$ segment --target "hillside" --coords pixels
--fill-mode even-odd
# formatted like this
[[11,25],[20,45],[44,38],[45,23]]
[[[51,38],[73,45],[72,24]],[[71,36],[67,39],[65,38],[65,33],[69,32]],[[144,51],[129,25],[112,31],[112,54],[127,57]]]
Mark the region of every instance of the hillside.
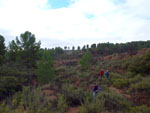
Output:
[[[149,113],[150,111],[149,105],[150,100],[149,96],[150,92],[150,82],[149,69],[148,73],[144,73],[140,72],[136,73],[134,72],[134,68],[138,68],[138,62],[143,59],[144,59],[147,54],[149,55],[150,49],[142,49],[135,54],[130,56],[130,53],[115,54],[103,57],[96,57],[96,63],[91,66],[88,70],[82,71],[80,67],[80,58],[70,60],[66,60],[54,61],[55,71],[56,76],[54,82],[55,83],[50,83],[46,85],[41,86],[35,78],[31,78],[32,80],[31,84],[26,87],[22,89],[22,91],[15,94],[11,97],[5,101],[1,101],[1,107],[0,112],[3,113],[7,112],[8,113],[22,113],[20,112],[29,113],[64,113],[62,112],[71,113],[100,113],[98,112],[107,113],[113,113],[111,112],[120,113],[125,112],[138,113],[136,112],[143,113]],[[92,96],[91,87],[95,82],[101,87],[101,91],[96,98],[96,103],[93,102]],[[102,78],[99,75],[100,69],[109,70],[110,74],[110,78],[108,80],[106,77]],[[146,62],[150,62],[150,57],[146,57]],[[150,63],[147,63],[146,66],[150,64]],[[13,83],[10,84],[13,85]]]
[[[12,40],[6,48],[4,41],[4,37],[1,36],[0,45],[0,113],[150,113],[150,46],[149,41],[144,41],[124,43],[118,44],[106,43],[92,44],[90,48],[89,45],[85,46],[81,49],[75,50],[76,49],[69,50],[58,47],[51,49],[44,49],[40,47],[41,42],[36,42],[35,36],[30,32],[27,31],[19,36],[21,37],[19,39],[17,36],[16,40]],[[93,95],[92,88],[96,83],[100,88],[96,88],[100,90],[94,98]],[[100,75],[100,70],[104,70],[105,73],[108,69],[109,75],[108,79],[105,75],[102,78]]]

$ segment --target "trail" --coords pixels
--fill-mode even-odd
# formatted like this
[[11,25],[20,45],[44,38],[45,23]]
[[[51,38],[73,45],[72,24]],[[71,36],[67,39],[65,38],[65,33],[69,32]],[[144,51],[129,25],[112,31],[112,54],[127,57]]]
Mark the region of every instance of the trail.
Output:
[[109,88],[115,91],[116,93],[121,95],[129,99],[131,99],[131,95],[125,94],[124,94],[122,90],[116,88],[111,85]]

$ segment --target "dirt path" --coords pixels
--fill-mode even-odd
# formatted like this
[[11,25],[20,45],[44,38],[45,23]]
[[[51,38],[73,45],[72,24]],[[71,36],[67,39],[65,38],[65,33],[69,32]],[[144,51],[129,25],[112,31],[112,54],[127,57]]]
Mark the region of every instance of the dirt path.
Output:
[[79,109],[79,107],[70,107],[66,113],[77,113]]
[[113,90],[117,93],[129,99],[131,99],[131,95],[125,94],[124,94],[122,90],[116,88],[111,85],[109,88]]

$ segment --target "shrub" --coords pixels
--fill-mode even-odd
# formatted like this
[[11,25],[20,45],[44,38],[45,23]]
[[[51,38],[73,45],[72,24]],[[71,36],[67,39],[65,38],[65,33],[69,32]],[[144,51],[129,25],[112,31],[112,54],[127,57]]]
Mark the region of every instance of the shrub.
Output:
[[78,74],[78,76],[83,78],[87,78],[91,76],[93,76],[87,71],[85,72],[80,72],[80,74]]
[[82,81],[84,82],[81,82],[80,86],[83,87],[87,86],[88,84],[88,82],[86,81]]
[[[12,65],[10,62],[7,66],[6,64],[0,67],[0,71],[1,69],[0,73],[1,75],[8,76],[18,76],[16,77],[28,75],[27,71],[28,70],[24,69],[23,68],[21,65],[22,69],[18,68],[18,66],[14,64]],[[29,70],[28,71],[30,71],[29,77],[32,72],[33,75],[33,71]]]
[[109,79],[105,78],[101,79],[100,78],[96,80],[97,83],[102,85],[106,85],[109,86],[111,81]]
[[103,111],[104,109],[104,99],[100,99],[102,100],[99,100],[95,102],[91,102],[87,101],[83,104],[81,106],[79,109],[78,113],[99,113]]
[[133,72],[127,71],[125,74],[126,78],[133,78],[135,76]]
[[9,96],[13,94],[17,91],[21,90],[21,87],[17,78],[13,76],[0,76],[0,99],[4,99],[2,98]]
[[150,107],[148,107],[145,105],[140,105],[142,106],[138,106],[132,107],[130,109],[130,113],[150,113]]
[[121,66],[122,69],[127,69],[129,65],[131,62],[129,59],[128,60],[124,60]]
[[138,75],[133,78],[129,78],[128,80],[130,84],[136,83],[143,80],[143,77],[139,75]]
[[121,74],[111,72],[110,75],[111,80],[112,79],[119,78],[123,78],[123,76],[119,75]]
[[148,75],[150,74],[150,61],[149,63],[150,59],[150,53],[149,52],[144,55],[133,60],[134,61],[130,64],[129,69],[129,70],[135,74],[135,75],[138,74],[142,74],[143,76]]
[[147,77],[144,79],[143,80],[131,85],[131,89],[134,90],[147,90],[145,91],[150,92],[150,78],[148,77]]
[[55,69],[56,74],[59,73],[60,74],[61,73],[65,73],[66,71],[66,67],[64,66],[60,66]]
[[112,84],[117,88],[119,88],[128,87],[129,83],[127,79],[117,78],[119,79],[112,79]]
[[67,83],[70,84],[74,82],[74,80],[69,78],[65,78],[67,79],[60,79],[61,83],[65,83],[63,84]]
[[3,110],[4,112],[2,113],[21,113],[25,111],[29,113],[54,113],[55,109],[54,109],[56,106],[55,107],[50,103],[46,97],[47,96],[43,96],[43,94],[41,88],[37,88],[25,87],[23,90],[23,92],[19,92],[11,98],[8,98],[6,102],[1,105],[0,106],[3,106]]
[[98,97],[96,98],[103,99],[104,99],[104,105],[105,109],[111,111],[109,110],[118,111],[128,111],[129,108],[131,104],[128,100],[121,96],[122,95],[117,94],[114,92],[110,90],[111,91],[106,91],[99,93]]
[[79,109],[79,112],[77,113],[99,113],[104,111],[105,109],[105,111],[114,112],[125,112],[129,111],[129,106],[130,108],[131,103],[126,99],[118,94],[117,94],[112,91],[108,90],[104,90],[99,93],[98,94],[96,98],[96,101],[93,100],[92,95],[93,94],[91,94],[87,96],[86,97],[84,100],[84,102]]
[[63,113],[67,110],[68,106],[65,98],[64,95],[60,94],[58,94],[58,102],[57,107],[60,112]]
[[84,90],[83,92],[83,89],[74,87],[75,86],[69,85],[67,85],[67,84],[63,86],[63,91],[64,97],[65,97],[68,104],[69,105],[73,106],[80,105],[81,105],[81,104],[83,101],[86,95]]

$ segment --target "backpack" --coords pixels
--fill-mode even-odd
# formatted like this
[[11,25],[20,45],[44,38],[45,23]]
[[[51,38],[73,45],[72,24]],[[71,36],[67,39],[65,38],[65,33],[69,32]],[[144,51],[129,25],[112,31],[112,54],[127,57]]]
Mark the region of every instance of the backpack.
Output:
[[101,89],[99,86],[94,86],[93,91],[93,92],[97,92],[96,93],[102,90]]
[[104,74],[108,76],[109,74],[109,72],[107,72]]
[[98,86],[96,86],[98,85],[94,86],[93,91],[94,91],[98,90]]

